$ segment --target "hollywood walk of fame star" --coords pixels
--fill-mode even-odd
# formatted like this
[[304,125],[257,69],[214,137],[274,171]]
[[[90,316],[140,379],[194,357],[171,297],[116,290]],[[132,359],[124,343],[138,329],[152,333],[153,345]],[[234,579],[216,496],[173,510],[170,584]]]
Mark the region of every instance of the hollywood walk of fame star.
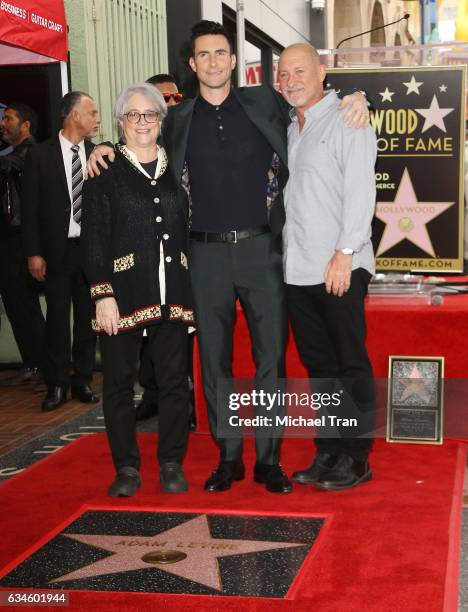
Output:
[[430,221],[452,206],[455,202],[422,202],[417,199],[408,169],[405,168],[394,202],[377,202],[376,209],[376,217],[386,224],[376,255],[380,255],[405,239],[408,240],[433,257],[436,256],[426,225]]
[[414,365],[411,372],[408,380],[405,384],[404,389],[401,395],[401,400],[404,401],[413,396],[417,397],[421,400],[426,404],[428,403],[430,398],[427,392],[427,384],[431,382],[422,378],[418,369],[416,365]]
[[380,94],[382,97],[382,102],[383,102],[387,101],[392,102],[392,96],[393,96],[395,92],[390,92],[387,86],[386,88],[383,92],[379,92],[379,96]]
[[419,95],[420,94],[419,87],[424,83],[422,82],[417,82],[414,75],[412,75],[411,81],[407,82],[403,82],[403,83],[407,88],[406,96],[407,95],[411,93],[415,93]]
[[447,86],[444,84],[440,85],[439,88],[440,92],[444,92],[443,93],[447,92]]
[[434,95],[429,108],[427,109],[415,109],[418,113],[422,115],[425,119],[424,125],[422,129],[422,133],[423,133],[433,126],[436,126],[444,132],[446,132],[446,130],[443,118],[454,110],[453,108],[440,108],[438,102],[436,95]]
[[[292,543],[250,540],[212,538],[206,515],[201,515],[182,524],[152,536],[93,535],[81,534],[61,534],[69,538],[113,553],[113,554],[55,579],[49,582],[55,583],[147,568],[155,568],[206,586],[219,591],[223,590],[218,564],[218,558],[228,556],[304,546],[304,543]],[[172,564],[149,564],[141,559],[145,554],[156,551],[176,551],[185,553],[187,558]]]

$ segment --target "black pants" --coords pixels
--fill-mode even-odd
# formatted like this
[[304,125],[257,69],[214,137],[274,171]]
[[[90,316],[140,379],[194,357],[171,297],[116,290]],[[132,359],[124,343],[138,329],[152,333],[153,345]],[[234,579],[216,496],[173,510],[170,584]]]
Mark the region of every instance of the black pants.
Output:
[[8,316],[23,364],[26,367],[43,369],[45,328],[45,322],[40,305],[38,285],[28,272],[26,262],[23,254],[20,230],[15,228],[0,235],[0,292],[7,316]]
[[140,349],[140,362],[138,379],[140,384],[143,389],[143,402],[149,405],[153,404],[157,404],[157,389],[154,374],[154,366],[151,358],[151,354],[147,337],[143,337]]
[[[46,269],[45,292],[47,305],[46,322],[46,342],[45,379],[48,386],[62,386],[87,384],[91,380],[95,357],[96,338],[91,328],[91,321],[93,310],[89,287],[81,269],[79,255],[79,239],[68,239],[65,261],[59,266]],[[73,304],[73,346],[71,346],[70,315],[71,304]],[[70,380],[70,366],[73,366],[73,374]]]
[[336,454],[345,452],[358,460],[366,459],[372,445],[372,434],[375,418],[375,388],[372,368],[365,345],[366,327],[364,307],[364,300],[371,275],[365,269],[357,269],[352,272],[350,289],[341,298],[327,293],[324,284],[309,286],[287,285],[287,298],[289,315],[299,353],[311,379],[339,379],[339,383],[323,382],[319,390],[323,392],[332,390],[326,386],[343,387],[351,402],[343,403],[344,410],[351,410],[353,414],[340,414],[340,416],[357,417],[359,425],[355,430],[342,429],[341,438],[317,437],[315,441],[320,451]]
[[[252,342],[253,355],[256,366],[256,379],[257,387],[273,392],[278,391],[278,378],[285,377],[285,346],[287,339],[287,321],[281,256],[272,250],[270,234],[266,234],[234,243],[205,243],[191,240],[190,247],[191,275],[204,391],[207,403],[210,429],[220,448],[222,460],[238,460],[242,453],[242,438],[229,438],[218,435],[218,419],[227,417],[228,406],[223,403],[218,407],[225,414],[217,414],[217,380],[232,378],[233,329],[236,315],[236,300],[239,299],[245,314]],[[257,462],[267,464],[274,464],[279,461],[280,441],[278,437],[261,438],[259,434],[256,438]],[[275,418],[274,410],[269,416]]]
[[[185,452],[188,433],[188,382],[187,369],[188,339],[187,326],[175,323],[162,322],[147,328],[148,344],[146,349],[154,367],[159,413],[158,430],[159,434],[158,451],[158,459],[160,463],[173,462],[181,463]],[[117,470],[125,465],[140,469],[140,456],[136,436],[136,422],[133,401],[133,382],[143,330],[136,330],[111,336],[104,335],[100,337],[100,344],[104,375],[103,388],[103,406],[106,428],[114,464]]]

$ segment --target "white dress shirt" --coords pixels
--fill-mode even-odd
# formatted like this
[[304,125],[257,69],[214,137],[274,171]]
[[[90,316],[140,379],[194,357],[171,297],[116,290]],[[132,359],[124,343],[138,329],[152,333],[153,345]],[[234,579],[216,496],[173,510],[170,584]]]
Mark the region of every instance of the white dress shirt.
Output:
[[[72,164],[73,152],[70,148],[75,145],[63,136],[63,132],[62,129],[59,133],[59,139],[62,151],[62,154],[67,182],[71,205],[68,238],[75,238],[80,236],[81,228],[80,224],[75,221],[73,217],[72,184]],[[86,165],[86,155],[84,143],[84,139],[78,144],[79,150],[79,154],[82,165],[83,176],[84,176]]]

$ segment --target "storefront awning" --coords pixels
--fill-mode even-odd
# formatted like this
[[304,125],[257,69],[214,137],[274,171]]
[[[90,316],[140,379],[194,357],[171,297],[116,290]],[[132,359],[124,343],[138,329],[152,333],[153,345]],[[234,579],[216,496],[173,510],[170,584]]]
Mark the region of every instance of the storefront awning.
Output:
[[[20,50],[24,50],[59,61],[67,61],[67,30],[65,12],[63,0],[0,0],[0,44],[0,64],[13,63],[10,57],[17,57],[16,63],[36,63],[31,61],[31,55],[24,54],[22,61]],[[4,45],[14,46],[7,55]]]

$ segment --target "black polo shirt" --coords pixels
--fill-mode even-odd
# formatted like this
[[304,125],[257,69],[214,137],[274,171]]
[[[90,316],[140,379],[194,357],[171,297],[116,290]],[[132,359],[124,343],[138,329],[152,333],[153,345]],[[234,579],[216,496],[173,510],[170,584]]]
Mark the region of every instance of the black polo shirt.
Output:
[[252,228],[267,224],[267,211],[266,207],[268,175],[273,155],[273,149],[266,139],[248,118],[233,89],[224,102],[216,107],[199,96],[194,107],[186,155],[186,160],[189,172],[192,203],[192,222],[191,229],[198,231],[222,232]]

